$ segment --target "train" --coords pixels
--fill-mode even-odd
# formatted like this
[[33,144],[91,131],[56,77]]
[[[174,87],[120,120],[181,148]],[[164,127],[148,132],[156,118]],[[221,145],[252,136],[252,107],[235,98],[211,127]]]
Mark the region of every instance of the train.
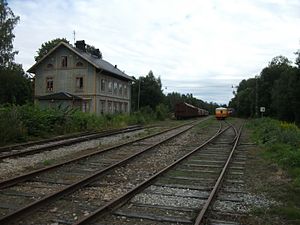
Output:
[[175,115],[176,119],[184,119],[196,117],[206,116],[209,114],[207,110],[199,108],[185,102],[180,102],[175,105]]
[[216,108],[215,111],[215,115],[216,119],[221,120],[223,120],[229,116],[228,109],[223,107],[218,107],[220,108]]

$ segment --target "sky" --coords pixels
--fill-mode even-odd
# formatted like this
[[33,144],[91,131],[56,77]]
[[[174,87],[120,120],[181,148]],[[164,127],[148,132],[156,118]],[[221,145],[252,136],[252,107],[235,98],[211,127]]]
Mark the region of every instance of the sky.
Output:
[[261,70],[276,56],[281,55],[288,57],[292,62],[296,61],[294,52],[300,49],[300,0],[150,0],[13,0],[9,0],[8,4],[15,14],[20,16],[20,21],[15,29],[14,48],[20,52],[15,58],[16,62],[21,63],[25,71],[34,64],[34,56],[44,42],[57,38],[65,38],[73,44],[75,30],[75,40],[84,40],[88,44],[100,49],[104,59],[115,65],[127,74],[134,77],[146,76],[151,69],[155,76],[161,78],[164,93],[177,92],[184,94],[191,93],[194,97],[209,102],[215,102],[221,104],[227,104],[233,96],[232,92],[241,80],[250,78],[260,74]]

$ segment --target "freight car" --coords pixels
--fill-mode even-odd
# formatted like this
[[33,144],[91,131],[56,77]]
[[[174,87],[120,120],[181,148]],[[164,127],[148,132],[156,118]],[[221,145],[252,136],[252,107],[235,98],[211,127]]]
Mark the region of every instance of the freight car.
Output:
[[206,116],[208,115],[208,111],[203,109],[201,109],[185,102],[180,102],[182,103],[177,103],[175,106],[175,117],[178,119],[192,118],[193,117]]
[[215,111],[215,115],[216,119],[220,120],[224,120],[227,116],[228,118],[228,110],[227,108],[219,107],[220,108],[216,108]]

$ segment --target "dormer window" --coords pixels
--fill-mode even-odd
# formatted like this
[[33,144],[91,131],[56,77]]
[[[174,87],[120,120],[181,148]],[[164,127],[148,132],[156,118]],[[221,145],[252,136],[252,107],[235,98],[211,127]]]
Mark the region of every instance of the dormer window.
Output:
[[50,63],[48,64],[47,64],[46,68],[49,69],[53,69],[54,67],[54,65]]
[[61,67],[66,68],[67,66],[67,56],[62,56],[61,59]]
[[83,67],[83,63],[79,61],[79,62],[76,63],[76,67]]

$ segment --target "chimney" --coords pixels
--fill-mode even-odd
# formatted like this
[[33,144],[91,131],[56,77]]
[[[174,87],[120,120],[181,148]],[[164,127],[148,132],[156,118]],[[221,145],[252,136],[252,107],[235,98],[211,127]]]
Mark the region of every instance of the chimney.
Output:
[[77,49],[78,49],[85,52],[86,50],[86,45],[84,40],[80,40],[82,41],[76,41],[75,45]]
[[117,65],[116,65],[113,67],[117,68]]

